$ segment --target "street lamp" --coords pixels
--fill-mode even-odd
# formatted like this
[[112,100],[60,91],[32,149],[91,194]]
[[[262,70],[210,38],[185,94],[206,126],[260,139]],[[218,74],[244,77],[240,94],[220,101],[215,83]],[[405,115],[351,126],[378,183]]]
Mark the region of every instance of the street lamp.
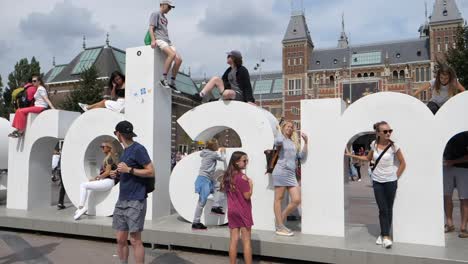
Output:
[[[254,71],[258,71],[259,73],[259,77],[258,81],[262,81],[262,67],[265,62],[265,59],[263,58],[258,62],[257,62],[254,68]],[[260,100],[260,107],[262,107],[262,90],[260,94],[259,92]]]

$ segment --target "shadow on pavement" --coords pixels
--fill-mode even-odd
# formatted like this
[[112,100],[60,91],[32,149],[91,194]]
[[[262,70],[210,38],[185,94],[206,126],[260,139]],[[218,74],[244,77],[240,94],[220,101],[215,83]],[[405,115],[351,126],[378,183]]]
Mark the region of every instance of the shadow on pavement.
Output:
[[194,264],[194,263],[181,258],[175,253],[165,253],[155,258],[150,264],[171,264],[175,263],[186,264]]
[[9,255],[0,258],[0,262],[3,264],[8,264],[25,262],[32,263],[48,263],[52,264],[52,262],[45,257],[47,255],[54,251],[59,244],[58,242],[49,244],[37,247],[30,247]]

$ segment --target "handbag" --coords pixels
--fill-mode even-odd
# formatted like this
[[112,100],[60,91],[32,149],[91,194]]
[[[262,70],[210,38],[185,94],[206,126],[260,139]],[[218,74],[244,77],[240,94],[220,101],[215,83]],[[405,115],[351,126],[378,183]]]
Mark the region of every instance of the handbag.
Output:
[[279,153],[281,149],[281,147],[279,146],[274,146],[273,149],[269,149],[264,151],[264,155],[265,153],[267,163],[266,174],[270,173],[270,175],[273,171],[276,165],[279,158]]
[[391,142],[383,151],[376,160],[371,169],[371,172],[373,172],[377,166],[383,156],[387,151],[389,148],[393,146],[393,142]]

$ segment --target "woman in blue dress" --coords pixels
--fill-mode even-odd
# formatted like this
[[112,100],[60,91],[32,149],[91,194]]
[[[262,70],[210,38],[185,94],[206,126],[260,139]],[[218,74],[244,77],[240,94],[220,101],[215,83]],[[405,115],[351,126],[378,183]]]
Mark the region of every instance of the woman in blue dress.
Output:
[[[304,143],[301,151],[301,146],[298,134],[294,127],[294,123],[290,121],[285,121],[280,126],[281,132],[275,139],[275,145],[279,150],[279,156],[278,161],[272,173],[273,185],[275,188],[274,209],[276,225],[276,234],[283,236],[292,236],[295,234],[284,225],[286,217],[300,205],[301,201],[301,196],[300,187],[296,177],[296,160],[305,160],[307,153],[307,148],[308,138],[304,133],[300,133]],[[286,190],[287,190],[290,196],[290,201],[286,208],[282,210],[281,206]]]

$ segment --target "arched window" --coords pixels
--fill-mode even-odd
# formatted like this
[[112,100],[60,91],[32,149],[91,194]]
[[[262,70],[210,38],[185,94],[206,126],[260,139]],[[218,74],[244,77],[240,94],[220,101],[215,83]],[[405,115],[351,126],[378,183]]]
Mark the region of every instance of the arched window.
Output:
[[330,76],[329,78],[331,86],[332,85],[336,84],[335,83],[335,77],[334,76]]
[[394,80],[398,79],[398,71],[394,70],[396,71],[393,71],[393,79],[396,79]]
[[371,72],[369,76],[372,77],[376,76],[375,75],[374,72]]
[[400,79],[404,80],[405,78],[405,71],[403,70],[401,70],[399,74],[400,75]]
[[358,73],[357,77],[360,78],[362,78],[362,74],[360,73]]
[[364,73],[363,77],[365,78],[369,77],[368,74],[369,73]]

